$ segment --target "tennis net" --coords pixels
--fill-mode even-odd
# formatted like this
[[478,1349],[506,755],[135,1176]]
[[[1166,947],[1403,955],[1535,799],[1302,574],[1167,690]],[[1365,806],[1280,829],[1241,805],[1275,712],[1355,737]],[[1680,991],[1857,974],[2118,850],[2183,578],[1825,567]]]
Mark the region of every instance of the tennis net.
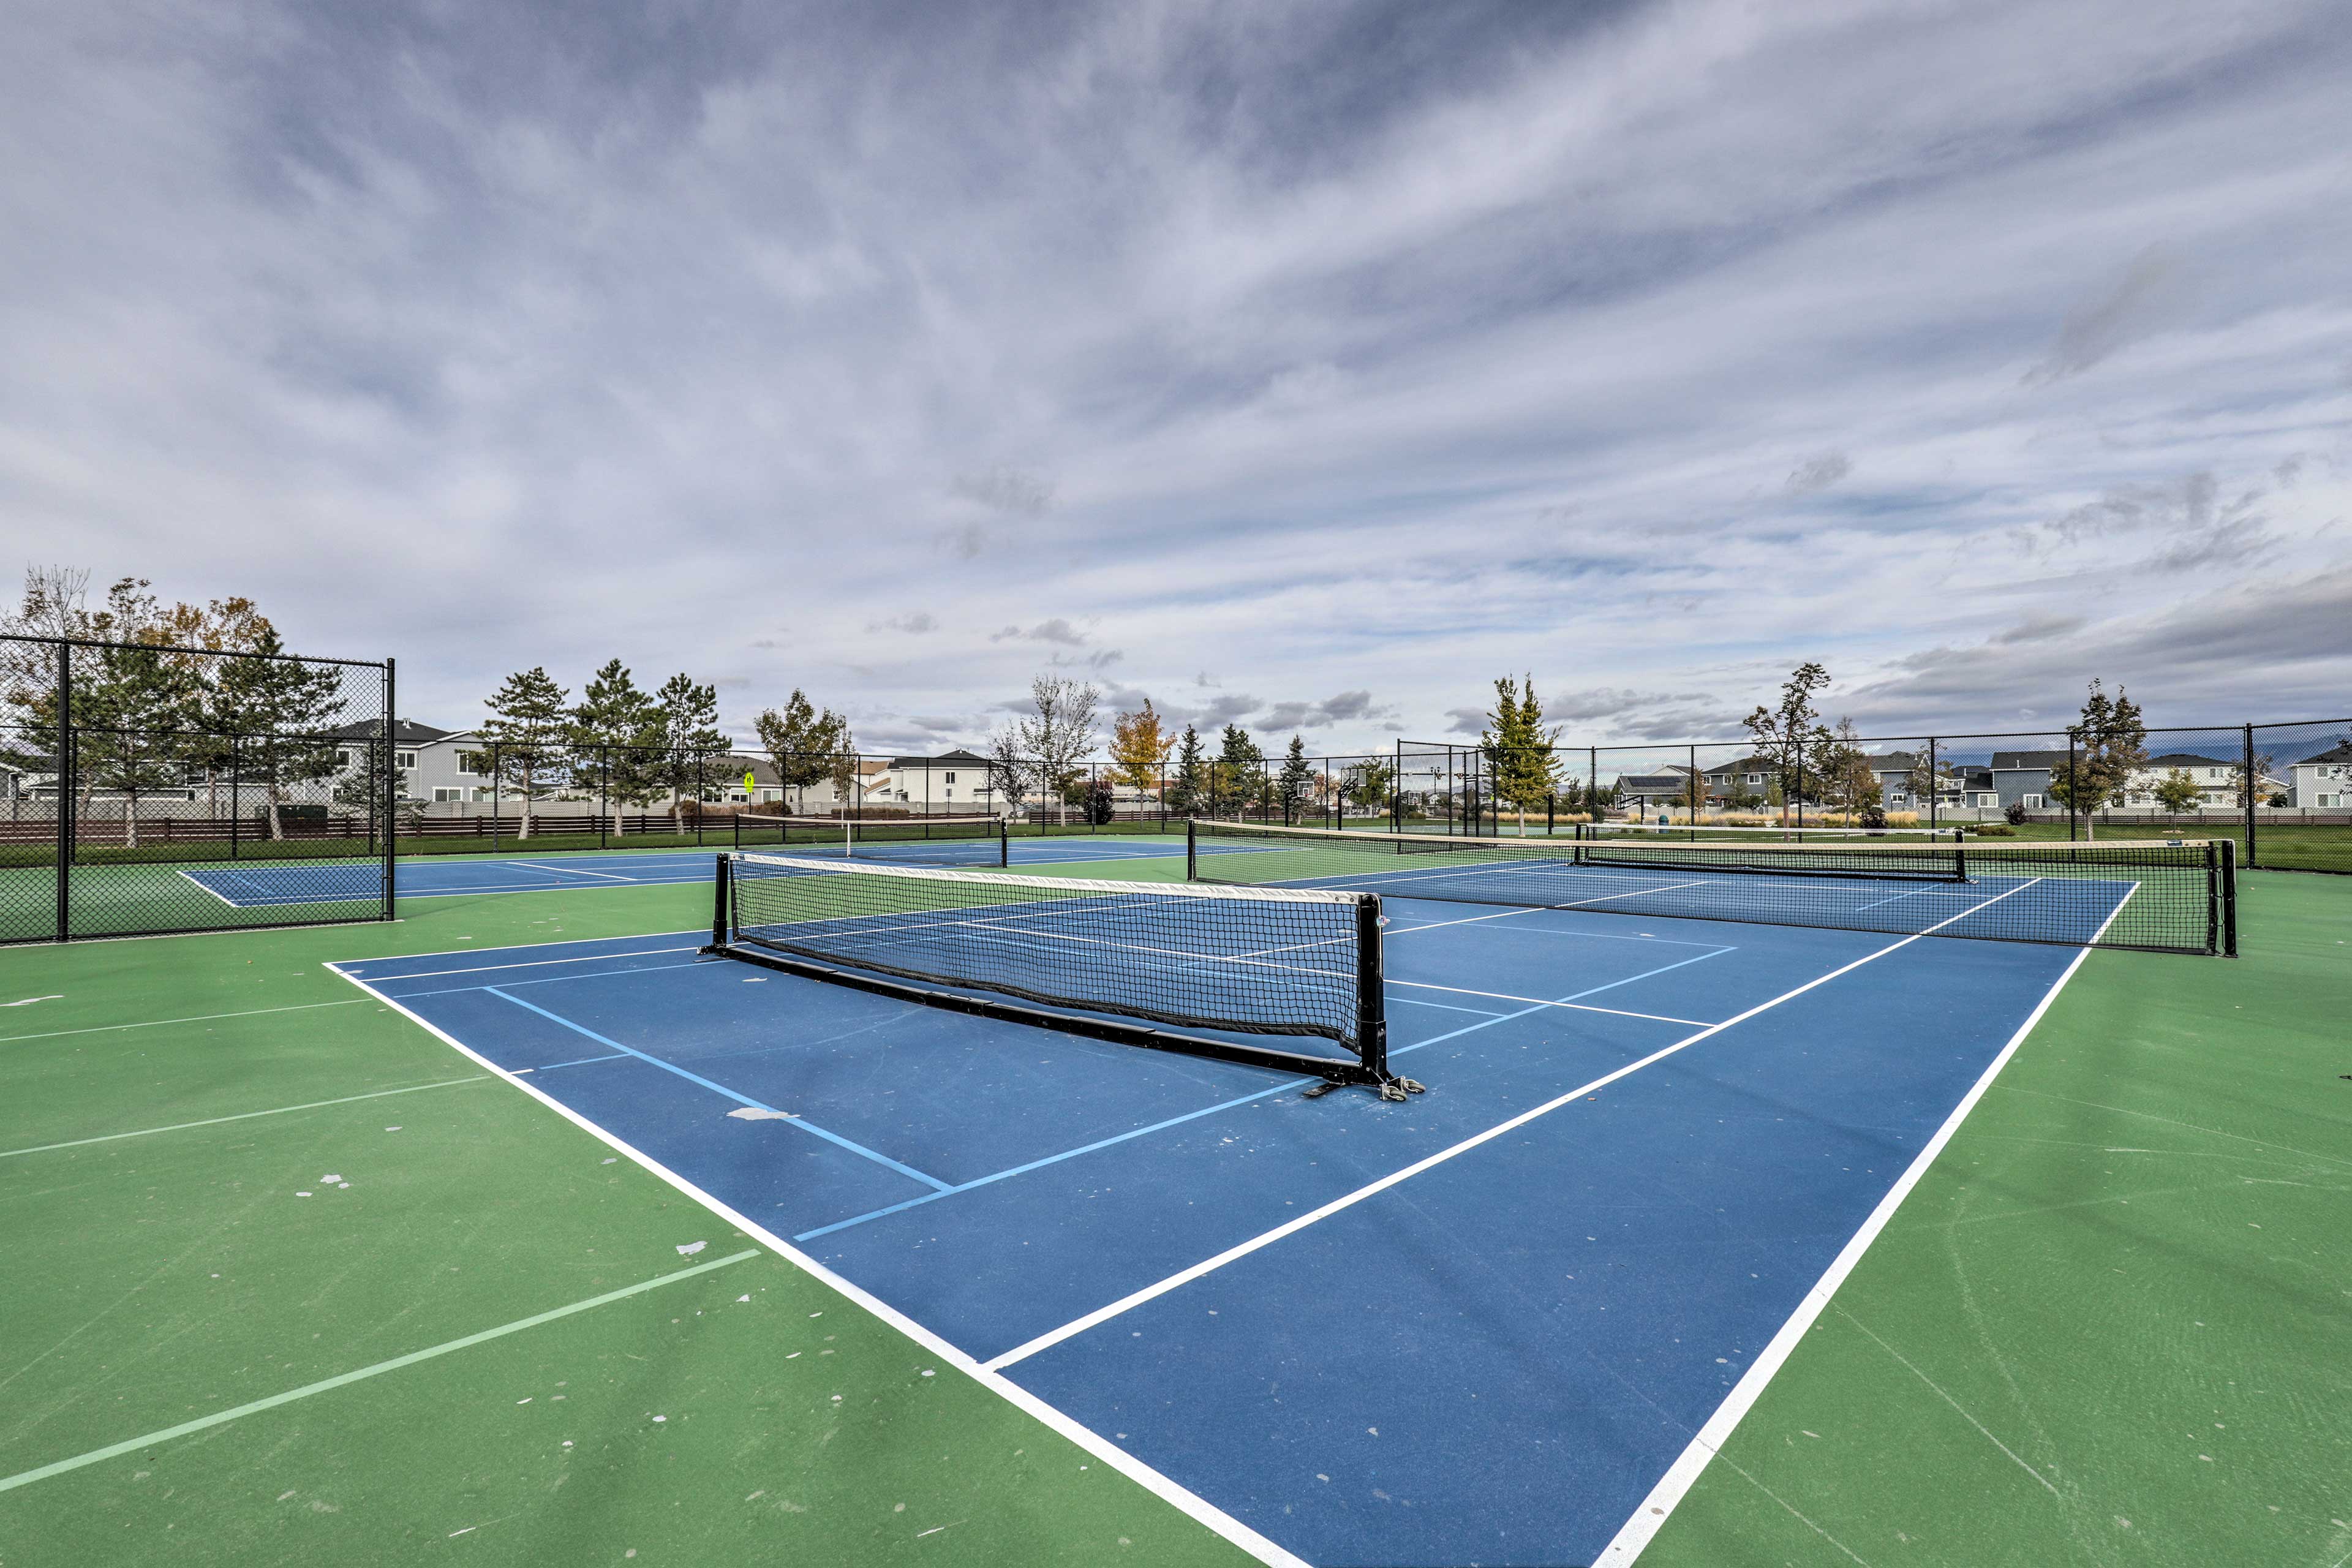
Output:
[[[719,856],[711,952],[934,1005],[1157,1048],[1179,1050],[1402,1090],[1387,1070],[1378,896],[1344,892],[1068,879],[861,863],[854,859],[740,854]],[[1285,1036],[1329,1042],[1329,1049],[1276,1047],[1256,1037]],[[1248,1039],[1171,1033],[1126,1020],[1209,1030]]]
[[929,866],[1005,866],[1010,862],[1006,825],[992,816],[877,818],[775,816],[742,812],[736,816],[736,847],[772,846],[794,853]]
[[1654,839],[1516,839],[1360,833],[1197,820],[1188,840],[1188,878],[1209,884],[1357,889],[1387,896],[1861,931],[2208,953],[2235,952],[2234,861],[2227,841],[2078,843],[1688,842]]
[[1699,825],[1602,821],[1573,824],[1571,837],[1597,842],[1790,843],[1952,844],[1962,842],[1962,831],[1955,827],[1895,826],[1879,829],[1776,824],[1735,826],[1709,824]]

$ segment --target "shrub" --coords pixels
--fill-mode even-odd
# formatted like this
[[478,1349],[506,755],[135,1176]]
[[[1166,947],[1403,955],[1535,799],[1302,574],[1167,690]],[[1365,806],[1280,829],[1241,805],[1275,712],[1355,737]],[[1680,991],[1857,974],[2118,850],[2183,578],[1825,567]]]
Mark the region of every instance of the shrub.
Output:
[[2015,837],[2015,828],[2010,826],[1996,824],[1979,824],[1966,830],[1977,836],[2004,837]]
[[2005,808],[2004,816],[2007,822],[2012,827],[2024,825],[2027,818],[2027,810],[2021,802],[2013,802]]
[[1862,827],[1874,831],[1884,831],[1888,826],[1887,814],[1879,806],[1872,805],[1864,808],[1859,815]]

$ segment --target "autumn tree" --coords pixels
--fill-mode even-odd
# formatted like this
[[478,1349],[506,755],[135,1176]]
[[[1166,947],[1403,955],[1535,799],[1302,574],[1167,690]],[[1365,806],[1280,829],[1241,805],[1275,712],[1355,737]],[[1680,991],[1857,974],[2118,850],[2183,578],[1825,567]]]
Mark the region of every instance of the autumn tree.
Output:
[[1148,795],[1159,791],[1167,760],[1176,742],[1148,697],[1139,710],[1117,714],[1109,752],[1113,764],[1113,778]]

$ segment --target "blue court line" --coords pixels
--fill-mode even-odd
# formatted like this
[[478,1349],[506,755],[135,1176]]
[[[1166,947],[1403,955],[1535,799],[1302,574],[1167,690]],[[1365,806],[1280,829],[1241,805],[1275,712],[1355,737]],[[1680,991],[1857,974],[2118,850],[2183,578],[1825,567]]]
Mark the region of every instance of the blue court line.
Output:
[[[992,1173],[931,1194],[884,1207],[795,1235],[794,1241],[807,1241],[945,1197],[1018,1175],[1316,1081],[1302,1077],[1246,1095]],[[1738,950],[1726,947],[1567,996],[1507,1014],[1484,1016],[1482,1021],[1388,1052],[1391,1058],[1509,1020],[1523,1017],[1552,1006]]]
[[483,986],[485,992],[540,1016],[591,1039],[682,1078],[747,1108],[772,1112],[792,1125],[943,1193],[954,1190],[950,1184],[794,1115],[788,1114],[677,1066],[608,1038],[579,1024],[491,986]]

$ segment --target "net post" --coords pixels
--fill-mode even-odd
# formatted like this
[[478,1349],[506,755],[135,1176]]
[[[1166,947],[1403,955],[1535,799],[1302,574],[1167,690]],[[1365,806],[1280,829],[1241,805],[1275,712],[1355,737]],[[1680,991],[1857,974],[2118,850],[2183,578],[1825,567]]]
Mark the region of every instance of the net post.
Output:
[[1968,880],[1967,859],[1967,851],[1965,844],[1956,840],[1954,854],[1954,867],[1957,880],[1964,883]]
[[998,865],[1001,868],[1009,868],[1010,862],[1009,851],[1010,842],[1009,825],[999,819],[996,828]]
[[2259,865],[2256,850],[2256,812],[2257,784],[2253,735],[2253,727],[2249,723],[2243,727],[2243,754],[2244,826],[2247,864],[2251,867]]
[[1185,823],[1186,837],[1186,861],[1185,879],[1188,882],[1198,880],[1197,846],[1198,842],[1197,819],[1188,816]]
[[384,666],[384,687],[382,735],[385,784],[383,805],[383,843],[382,874],[385,921],[396,920],[396,839],[400,790],[396,737],[396,661],[387,657]]
[[725,947],[729,935],[731,887],[731,857],[723,854],[716,857],[714,884],[715,889],[711,944],[704,951],[714,951]]
[[2213,847],[2217,852],[2218,896],[2214,900],[2219,922],[2219,949],[2224,956],[2238,957],[2237,906],[2234,843],[2223,838]]
[[1385,1083],[1389,1078],[1384,1003],[1381,897],[1376,894],[1366,894],[1357,907],[1357,979],[1359,994],[1358,1047],[1360,1058],[1366,1071],[1378,1082]]
[[57,644],[56,701],[53,740],[58,784],[58,798],[54,913],[56,941],[69,940],[71,910],[69,886],[78,830],[75,820],[76,770],[71,758],[71,646],[62,640]]

